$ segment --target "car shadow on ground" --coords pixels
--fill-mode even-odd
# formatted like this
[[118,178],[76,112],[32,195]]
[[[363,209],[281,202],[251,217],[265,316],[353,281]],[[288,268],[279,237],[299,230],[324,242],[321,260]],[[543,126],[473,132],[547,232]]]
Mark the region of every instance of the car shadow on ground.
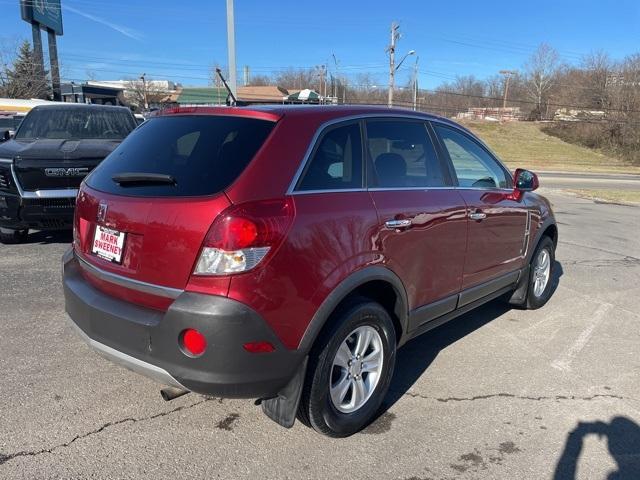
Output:
[[595,435],[599,438],[606,438],[609,453],[616,464],[617,469],[608,474],[607,480],[640,480],[640,426],[628,418],[619,416],[613,418],[610,423],[600,421],[590,422],[579,422],[575,429],[569,432],[565,446],[556,466],[553,480],[575,480],[585,438],[590,435]]
[[62,230],[60,231],[35,231],[31,232],[23,243],[24,244],[52,244],[57,243],[62,244],[66,243],[71,244],[73,239],[73,235],[71,230]]
[[[504,299],[496,299],[410,341],[398,350],[394,375],[387,395],[377,418],[383,414],[404,396],[431,364],[442,350],[509,311],[513,308]],[[555,261],[552,282],[552,297],[558,287],[560,277],[564,274],[561,262]]]

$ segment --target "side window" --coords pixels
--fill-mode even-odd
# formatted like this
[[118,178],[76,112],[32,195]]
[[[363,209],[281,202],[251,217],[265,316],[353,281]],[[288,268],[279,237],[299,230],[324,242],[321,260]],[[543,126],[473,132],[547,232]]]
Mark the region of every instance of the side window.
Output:
[[424,123],[416,121],[388,120],[369,120],[367,124],[367,150],[374,167],[374,175],[369,175],[369,186],[385,188],[436,187],[445,186],[441,167],[435,150]]
[[333,128],[322,136],[296,187],[296,191],[331,190],[362,188],[363,181],[362,143],[359,122]]
[[479,144],[467,136],[453,129],[440,125],[434,124],[435,129],[448,152],[458,178],[459,186],[477,188],[509,188],[510,182],[506,173],[489,153]]

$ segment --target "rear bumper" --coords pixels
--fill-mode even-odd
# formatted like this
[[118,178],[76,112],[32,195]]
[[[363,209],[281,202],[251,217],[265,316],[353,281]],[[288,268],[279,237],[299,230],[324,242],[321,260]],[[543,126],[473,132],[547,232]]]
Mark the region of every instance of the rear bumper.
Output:
[[[78,260],[70,249],[63,257],[63,277],[66,311],[84,339],[94,350],[115,362],[164,384],[175,386],[203,394],[234,398],[267,398],[275,396],[292,378],[304,357],[299,351],[285,349],[275,334],[255,311],[242,303],[223,297],[186,292],[180,294],[165,313],[138,306],[107,295],[91,286],[84,278]],[[198,358],[190,358],[182,352],[178,343],[179,334],[186,328],[195,328],[207,337],[207,350]],[[269,341],[276,349],[270,353],[249,353],[242,347],[246,342]]]

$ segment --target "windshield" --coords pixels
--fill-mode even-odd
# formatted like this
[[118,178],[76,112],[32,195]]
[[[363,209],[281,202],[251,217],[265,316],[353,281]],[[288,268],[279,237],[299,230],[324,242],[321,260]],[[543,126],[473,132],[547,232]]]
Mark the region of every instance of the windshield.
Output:
[[123,140],[136,126],[132,115],[125,110],[113,108],[49,108],[33,109],[24,119],[15,137],[17,139],[49,139],[72,140],[92,139]]

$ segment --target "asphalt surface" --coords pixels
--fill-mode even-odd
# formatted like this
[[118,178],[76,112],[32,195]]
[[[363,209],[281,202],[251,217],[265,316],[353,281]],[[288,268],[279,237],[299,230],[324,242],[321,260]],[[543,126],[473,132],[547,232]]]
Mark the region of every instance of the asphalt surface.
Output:
[[600,189],[623,190],[640,190],[640,175],[628,174],[599,174],[567,172],[540,172],[539,176],[541,185],[544,187],[556,189]]
[[210,399],[191,394],[167,403],[160,399],[157,385],[110,363],[90,351],[77,336],[65,317],[61,292],[59,260],[71,236],[34,233],[26,245],[0,247],[0,395],[0,479],[168,478],[363,479],[604,479],[614,471],[617,479],[640,479],[640,208],[602,204],[552,193],[560,231],[554,294],[549,303],[539,311],[511,310],[497,300],[408,344],[399,354],[396,375],[382,415],[363,432],[342,440],[327,439],[298,424],[288,431],[269,421],[251,401]]

